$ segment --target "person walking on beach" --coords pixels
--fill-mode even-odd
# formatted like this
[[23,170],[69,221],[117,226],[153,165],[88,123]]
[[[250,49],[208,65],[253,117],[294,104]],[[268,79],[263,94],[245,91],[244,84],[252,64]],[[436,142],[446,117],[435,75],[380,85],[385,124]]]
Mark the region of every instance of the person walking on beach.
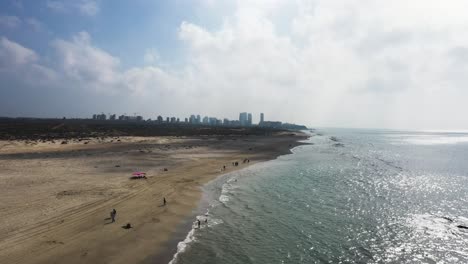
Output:
[[110,213],[112,223],[113,222],[115,222],[116,212],[116,211],[114,208]]
[[164,196],[163,198],[163,205],[165,206],[167,202]]
[[199,229],[200,229],[200,225],[201,223],[199,219],[197,219],[197,224]]

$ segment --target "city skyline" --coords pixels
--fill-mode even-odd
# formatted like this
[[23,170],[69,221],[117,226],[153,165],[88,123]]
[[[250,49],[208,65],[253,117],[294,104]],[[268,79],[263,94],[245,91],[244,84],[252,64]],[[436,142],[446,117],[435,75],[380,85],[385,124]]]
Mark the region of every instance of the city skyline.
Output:
[[108,113],[107,115],[103,112],[100,114],[93,114],[91,119],[95,120],[122,121],[151,122],[160,123],[158,124],[167,123],[174,124],[179,123],[184,124],[199,125],[222,126],[262,126],[281,127],[282,124],[289,125],[294,125],[296,124],[276,120],[272,121],[265,120],[265,115],[263,112],[258,115],[259,117],[258,122],[254,122],[252,113],[244,112],[239,112],[239,119],[230,119],[223,117],[203,116],[199,114],[192,114],[188,117],[166,116],[158,115],[154,118],[141,116],[136,113],[133,115],[126,115],[125,113],[120,115]]

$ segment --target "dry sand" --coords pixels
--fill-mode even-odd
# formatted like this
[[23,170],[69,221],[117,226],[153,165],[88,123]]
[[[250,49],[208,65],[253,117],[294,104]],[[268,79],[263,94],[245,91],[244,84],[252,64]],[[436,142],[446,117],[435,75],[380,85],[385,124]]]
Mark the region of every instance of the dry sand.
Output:
[[[183,138],[167,137],[134,137],[73,140],[61,145],[61,141],[40,143],[32,141],[0,141],[0,263],[138,263],[151,256],[166,250],[167,242],[183,219],[191,215],[201,197],[201,186],[221,174],[245,167],[242,161],[245,157],[251,160],[250,164],[275,158],[280,155],[289,153],[289,149],[299,144],[298,140],[306,138],[301,134],[282,134],[268,136],[248,136]],[[129,180],[130,174],[135,171],[145,171],[149,177],[145,180]],[[116,223],[111,223],[109,213],[114,207],[117,211]],[[128,221],[134,227],[130,229],[122,228]],[[168,200],[167,206],[162,206],[163,196]],[[231,166],[236,160],[241,164],[237,167]],[[221,170],[226,165],[226,171]]]

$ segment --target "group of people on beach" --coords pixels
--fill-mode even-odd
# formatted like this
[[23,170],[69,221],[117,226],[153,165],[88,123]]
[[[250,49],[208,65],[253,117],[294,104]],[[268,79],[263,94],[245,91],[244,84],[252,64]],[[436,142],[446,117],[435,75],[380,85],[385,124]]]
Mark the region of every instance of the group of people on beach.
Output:
[[[232,165],[235,166],[239,166],[239,162],[235,161],[237,162],[232,162]],[[250,163],[250,159],[245,159],[244,158],[243,163]]]
[[[117,213],[116,209],[112,209],[112,210],[110,213],[110,218],[112,223],[114,223],[116,218],[116,213]],[[163,197],[163,206],[166,206],[167,202],[167,201],[165,197]],[[201,223],[200,219],[197,219],[197,225],[199,229],[201,225]],[[235,161],[237,162],[232,162],[233,167],[234,166],[238,166],[239,164],[239,162]],[[249,159],[245,159],[244,158],[243,163],[250,163],[250,161]],[[224,164],[223,167],[223,171],[226,170],[226,166]],[[208,222],[208,218],[206,217],[204,222],[206,223]],[[167,169],[164,170],[167,171]],[[128,223],[127,225],[129,225]]]
[[[232,161],[232,166],[237,167],[235,166],[239,166],[239,162],[237,161],[233,162]],[[250,159],[245,159],[244,158],[243,163],[250,163]],[[225,171],[226,169],[226,165],[223,165],[222,171]]]
[[[200,230],[201,224],[201,223],[200,219],[197,218],[197,225]],[[206,225],[208,222],[208,217],[206,217],[204,221]]]
[[[114,223],[116,219],[116,213],[117,213],[116,209],[112,209],[112,211],[110,213],[110,218],[112,223]],[[163,198],[163,206],[166,206],[167,202],[166,198],[164,196]],[[127,228],[130,228],[132,226],[128,223],[127,226],[131,226]]]

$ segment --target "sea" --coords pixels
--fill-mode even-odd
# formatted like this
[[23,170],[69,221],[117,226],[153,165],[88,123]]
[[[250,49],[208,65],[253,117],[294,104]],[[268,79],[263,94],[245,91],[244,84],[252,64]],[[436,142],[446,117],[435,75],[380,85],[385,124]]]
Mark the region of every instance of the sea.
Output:
[[275,160],[257,164],[241,170],[221,176],[204,187],[204,198],[192,220],[193,224],[184,240],[179,242],[171,264],[298,263],[468,263],[468,133],[458,132],[426,132],[344,129],[319,129],[307,132],[312,136],[304,142],[311,143],[292,149],[293,154],[281,156]]

